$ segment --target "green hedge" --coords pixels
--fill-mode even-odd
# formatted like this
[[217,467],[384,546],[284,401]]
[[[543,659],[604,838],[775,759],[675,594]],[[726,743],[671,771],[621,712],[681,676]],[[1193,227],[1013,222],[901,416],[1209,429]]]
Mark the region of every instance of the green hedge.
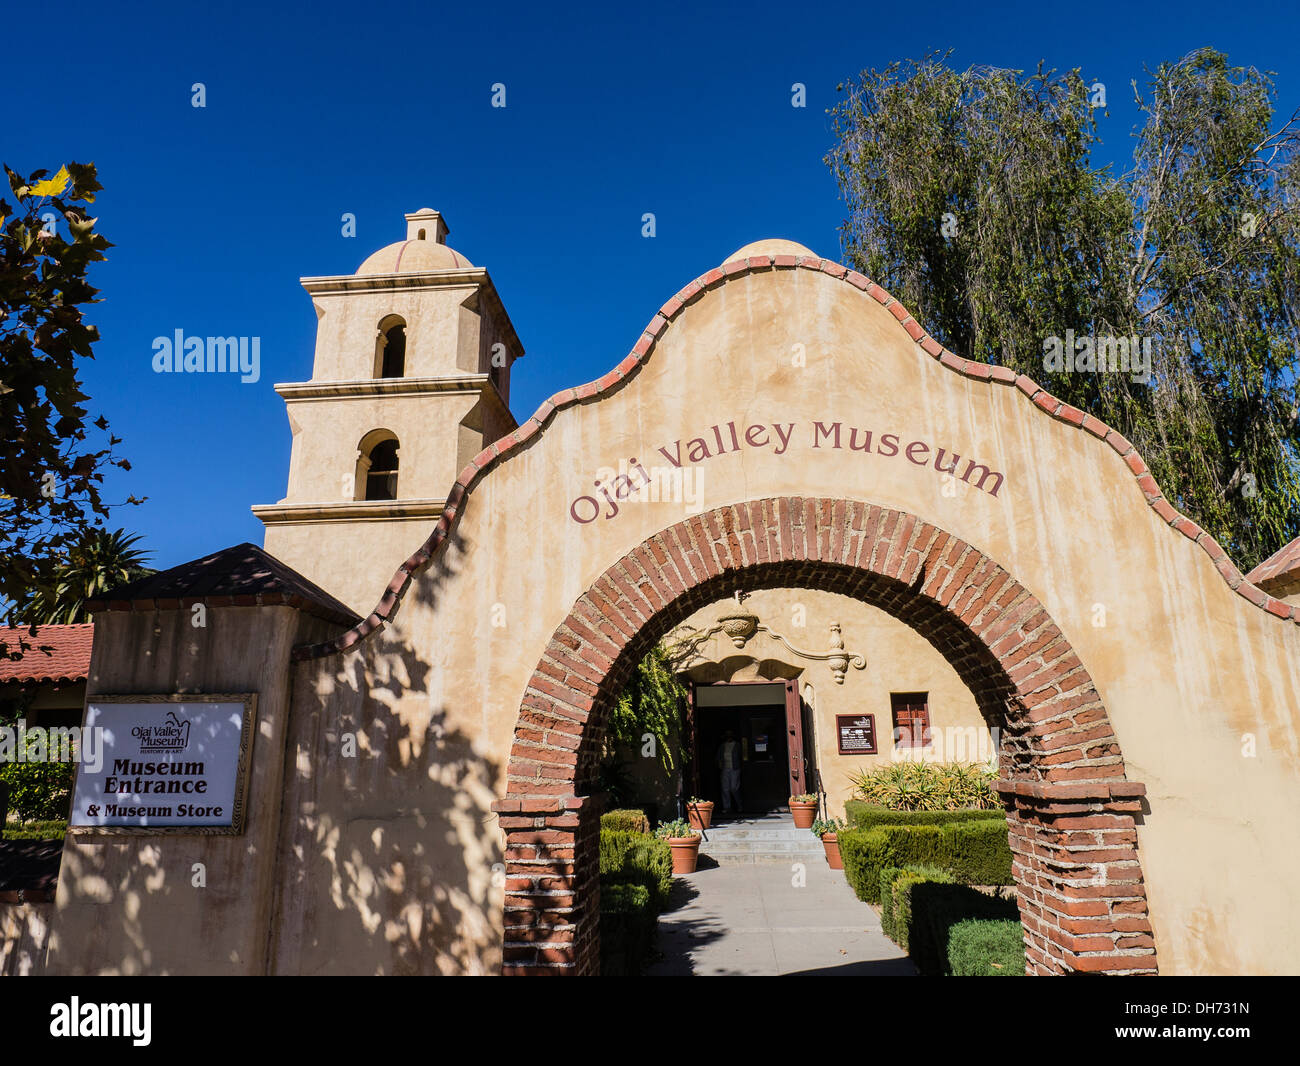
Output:
[[[966,928],[958,942],[962,972],[979,968],[981,961],[1003,963],[1022,975],[1024,971],[1023,947],[1016,961],[1009,953],[1010,934],[1005,926],[1009,923],[1021,929],[1016,900],[994,897],[964,885],[933,882],[918,882],[910,886],[911,915],[908,951],[921,973],[929,976],[955,973],[950,960],[953,951],[952,932],[958,926],[998,924],[1001,928],[992,934]],[[989,936],[993,936],[997,954],[990,954]]]
[[846,819],[851,827],[867,829],[885,825],[935,825],[963,821],[1000,820],[1005,823],[1005,812],[1000,809],[963,809],[948,811],[901,811],[858,800],[851,800],[846,803]]
[[1018,919],[968,919],[951,926],[948,937],[948,954],[949,972],[955,976],[1025,976],[1026,963],[1022,925]]
[[617,830],[629,832],[644,833],[650,833],[650,823],[644,811],[633,809],[616,809],[605,813],[601,817],[600,825],[602,830]]
[[602,828],[600,832],[600,872],[603,883],[625,883],[640,884],[650,892],[652,904],[661,911],[667,904],[672,885],[672,867],[671,848],[667,843],[648,834]]
[[52,820],[34,821],[4,826],[0,836],[5,840],[62,840],[66,835],[68,828],[68,820],[54,819]]
[[635,976],[640,974],[649,958],[653,945],[656,923],[656,910],[649,890],[641,884],[602,882],[600,913],[601,955],[601,976]]
[[933,866],[950,872],[956,880],[968,884],[997,885],[1011,884],[1011,857],[1005,821],[985,819],[935,825],[895,825],[864,829],[853,828],[838,835],[846,878],[860,899],[873,903],[880,903],[881,872],[888,867]]
[[[600,918],[601,950],[601,973],[607,975],[635,975],[641,972],[652,949],[657,915],[667,904],[672,882],[671,846],[647,833],[605,828],[603,818],[599,841],[601,895]],[[641,812],[632,812],[644,819]]]
[[908,946],[908,939],[911,909],[910,892],[912,885],[923,881],[935,881],[950,883],[954,880],[950,874],[935,867],[888,867],[882,871],[880,880],[881,922],[884,933],[906,950]]

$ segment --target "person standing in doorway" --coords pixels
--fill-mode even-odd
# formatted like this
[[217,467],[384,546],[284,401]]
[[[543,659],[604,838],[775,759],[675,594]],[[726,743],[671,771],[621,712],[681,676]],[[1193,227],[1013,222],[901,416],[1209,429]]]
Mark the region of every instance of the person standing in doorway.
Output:
[[722,807],[723,813],[742,813],[740,790],[742,755],[742,748],[733,730],[728,729],[724,735],[724,739],[717,752],[717,764],[721,772]]

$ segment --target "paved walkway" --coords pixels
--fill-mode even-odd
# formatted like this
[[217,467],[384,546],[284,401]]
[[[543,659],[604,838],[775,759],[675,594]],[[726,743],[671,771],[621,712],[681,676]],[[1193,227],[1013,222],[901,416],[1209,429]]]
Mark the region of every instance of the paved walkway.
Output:
[[806,863],[806,886],[794,887],[794,872],[788,862],[701,867],[696,873],[676,878],[670,909],[660,916],[657,946],[663,957],[647,969],[647,976],[702,975],[915,975],[914,967],[903,952],[883,934],[874,909],[857,899],[840,871],[830,870],[823,861]]

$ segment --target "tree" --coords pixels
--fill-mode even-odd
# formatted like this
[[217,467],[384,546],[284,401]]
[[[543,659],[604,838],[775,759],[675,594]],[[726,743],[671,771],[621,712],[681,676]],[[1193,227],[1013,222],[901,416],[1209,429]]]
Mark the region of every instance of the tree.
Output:
[[677,678],[669,650],[662,645],[656,645],[638,664],[612,709],[604,737],[601,760],[601,789],[612,794],[615,806],[633,802],[631,778],[621,760],[628,751],[644,755],[648,744],[652,745],[649,757],[654,757],[665,773],[671,772],[676,764],[674,754],[679,738],[682,707],[686,697],[686,690]]
[[[849,212],[841,233],[847,258],[904,303],[935,338],[959,355],[1004,366],[1032,377],[1051,393],[1115,427],[1139,449],[1168,499],[1248,565],[1267,556],[1300,532],[1296,366],[1300,353],[1300,113],[1273,129],[1273,84],[1266,72],[1228,65],[1225,55],[1203,48],[1148,74],[1145,92],[1131,83],[1143,124],[1135,133],[1134,165],[1122,175],[1092,163],[1105,87],[1087,84],[1077,70],[1063,75],[977,68],[956,73],[938,56],[862,73],[832,113],[837,142],[827,158]],[[1151,355],[1150,374],[1101,372],[1055,360],[1070,330],[1117,351]]]
[[99,492],[107,465],[129,470],[128,460],[114,457],[115,436],[92,444],[91,426],[107,434],[107,421],[101,416],[91,422],[78,374],[78,360],[93,358],[92,344],[99,338],[96,328],[83,320],[83,305],[94,302],[98,290],[87,284],[87,270],[110,246],[83,209],[100,189],[94,165],[70,163],[50,179],[42,169],[25,179],[6,166],[15,206],[0,198],[0,424],[5,428],[0,444],[0,623],[13,624],[19,605],[38,595],[51,602],[57,577],[57,557],[77,543],[94,519],[109,514]]
[[141,538],[120,529],[114,532],[101,528],[90,528],[83,531],[80,537],[51,567],[53,583],[41,583],[18,609],[22,621],[30,625],[79,623],[89,620],[84,604],[112,588],[155,572],[144,565],[148,554],[134,547]]

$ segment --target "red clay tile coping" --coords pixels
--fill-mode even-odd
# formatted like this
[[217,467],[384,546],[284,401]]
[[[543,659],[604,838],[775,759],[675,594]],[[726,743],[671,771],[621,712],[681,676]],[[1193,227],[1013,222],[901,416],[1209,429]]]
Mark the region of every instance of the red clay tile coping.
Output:
[[1050,416],[1106,442],[1128,466],[1150,506],[1169,526],[1203,548],[1230,588],[1255,605],[1278,617],[1300,623],[1300,611],[1259,589],[1242,575],[1213,537],[1175,509],[1164,496],[1131,443],[1108,425],[1052,396],[1031,379],[1005,368],[958,357],[929,336],[902,305],[872,280],[838,263],[813,256],[780,255],[751,257],[723,264],[689,283],[660,308],[623,362],[599,379],[579,387],[562,390],[543,402],[525,423],[478,454],[459,475],[435,529],[420,549],[398,568],[374,611],[361,623],[330,641],[295,647],[294,660],[309,660],[345,651],[359,644],[392,618],[413,576],[425,567],[444,544],[466,495],[486,472],[541,431],[560,410],[613,391],[647,362],[663,330],[688,306],[706,292],[738,277],[771,269],[802,269],[823,273],[854,286],[889,310],[919,349],[955,373],[977,381],[1016,387],[1037,407]]

